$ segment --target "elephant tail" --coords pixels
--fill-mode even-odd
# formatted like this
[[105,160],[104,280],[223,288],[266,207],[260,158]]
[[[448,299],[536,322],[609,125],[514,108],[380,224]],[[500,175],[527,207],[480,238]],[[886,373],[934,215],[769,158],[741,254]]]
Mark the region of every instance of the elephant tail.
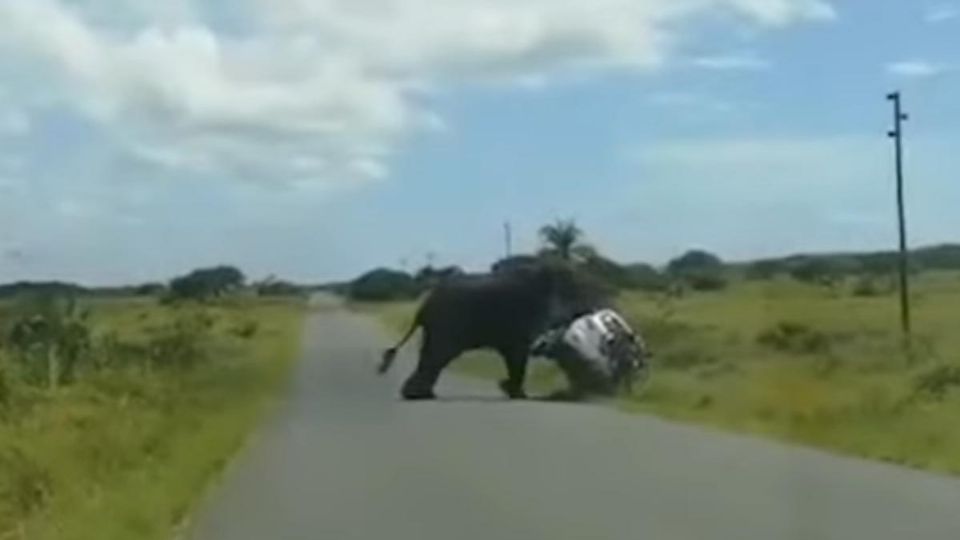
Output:
[[411,338],[414,333],[421,325],[420,314],[418,313],[408,331],[398,343],[392,347],[384,351],[382,355],[381,362],[378,367],[377,372],[382,375],[388,371],[392,365],[400,348]]

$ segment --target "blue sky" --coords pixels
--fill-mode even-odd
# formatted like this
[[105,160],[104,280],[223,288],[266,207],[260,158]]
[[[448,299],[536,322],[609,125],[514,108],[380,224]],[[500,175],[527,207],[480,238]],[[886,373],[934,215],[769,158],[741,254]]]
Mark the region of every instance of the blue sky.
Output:
[[884,135],[892,119],[885,92],[901,88],[911,119],[906,126],[910,237],[915,244],[955,241],[960,230],[960,99],[960,2],[884,0],[601,0],[595,2],[546,0],[280,0],[128,2],[124,8],[105,0],[0,0],[0,280],[59,278],[97,284],[162,279],[200,265],[233,262],[257,278],[272,273],[297,279],[341,279],[380,265],[418,267],[433,252],[436,262],[482,269],[503,253],[503,221],[512,221],[516,249],[533,249],[539,225],[557,218],[575,217],[598,248],[621,260],[662,262],[694,246],[734,259],[816,250],[888,248],[895,245],[891,143]]

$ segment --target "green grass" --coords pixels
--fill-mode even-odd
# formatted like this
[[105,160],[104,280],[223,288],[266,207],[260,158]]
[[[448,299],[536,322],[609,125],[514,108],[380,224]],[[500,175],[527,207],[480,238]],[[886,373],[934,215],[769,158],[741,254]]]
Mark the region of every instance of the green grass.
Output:
[[[960,417],[960,384],[951,387],[947,373],[960,373],[960,279],[957,273],[930,273],[919,276],[914,285],[913,303],[915,339],[908,353],[900,340],[898,302],[894,294],[871,297],[853,297],[850,285],[834,290],[782,280],[738,283],[722,292],[698,293],[670,301],[653,294],[625,293],[618,300],[621,309],[646,337],[657,354],[652,379],[640,394],[617,404],[624,410],[654,414],[678,421],[698,423],[930,470],[960,473],[960,432],[954,428]],[[454,365],[463,372],[486,377],[502,376],[502,366],[487,356],[476,356]],[[364,308],[379,313],[391,328],[407,323],[413,304]],[[534,375],[534,390],[563,385],[562,378],[542,367]],[[921,388],[918,381],[923,377],[944,383],[945,391],[940,398]],[[798,330],[777,330],[781,324]]]
[[[238,449],[283,384],[298,350],[304,306],[294,301],[247,301],[208,309],[215,322],[206,334],[202,345],[207,357],[191,369],[150,371],[134,365],[83,374],[77,382],[54,391],[24,386],[13,386],[0,417],[0,538],[118,540],[171,538],[175,528],[202,495],[206,487]],[[148,326],[169,322],[175,312],[147,301],[101,301],[93,304],[93,328],[99,334],[110,331],[131,342],[145,341]],[[257,326],[251,334],[236,329]]]

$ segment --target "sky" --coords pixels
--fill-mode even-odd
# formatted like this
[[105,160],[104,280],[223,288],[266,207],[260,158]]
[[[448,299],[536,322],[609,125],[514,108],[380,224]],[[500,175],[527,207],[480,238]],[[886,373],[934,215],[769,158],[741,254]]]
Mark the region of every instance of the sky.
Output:
[[504,254],[504,222],[511,222],[515,252],[537,248],[539,226],[557,219],[575,218],[591,243],[616,260],[662,263],[690,248],[704,248],[732,260],[809,251],[887,249],[897,245],[889,91],[900,90],[910,118],[905,125],[908,231],[912,245],[957,241],[960,215],[960,0],[141,0],[0,0],[0,281],[55,278],[100,285],[161,280],[200,266],[235,263],[254,279],[271,275],[310,281],[347,279],[378,265],[415,269],[429,261],[481,270]]

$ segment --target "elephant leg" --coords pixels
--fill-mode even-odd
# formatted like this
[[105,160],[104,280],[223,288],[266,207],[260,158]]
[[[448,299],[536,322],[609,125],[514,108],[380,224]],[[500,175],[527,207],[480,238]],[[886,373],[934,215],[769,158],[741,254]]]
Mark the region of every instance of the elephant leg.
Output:
[[528,347],[514,347],[503,349],[499,351],[504,360],[507,370],[508,375],[507,379],[501,380],[499,384],[500,389],[511,399],[524,399],[527,397],[524,389],[524,384],[528,360]]
[[439,347],[429,336],[425,336],[421,348],[418,363],[414,371],[408,378],[403,385],[401,393],[404,398],[410,400],[426,400],[435,399],[434,387],[442,371],[455,357],[456,353],[448,348]]

